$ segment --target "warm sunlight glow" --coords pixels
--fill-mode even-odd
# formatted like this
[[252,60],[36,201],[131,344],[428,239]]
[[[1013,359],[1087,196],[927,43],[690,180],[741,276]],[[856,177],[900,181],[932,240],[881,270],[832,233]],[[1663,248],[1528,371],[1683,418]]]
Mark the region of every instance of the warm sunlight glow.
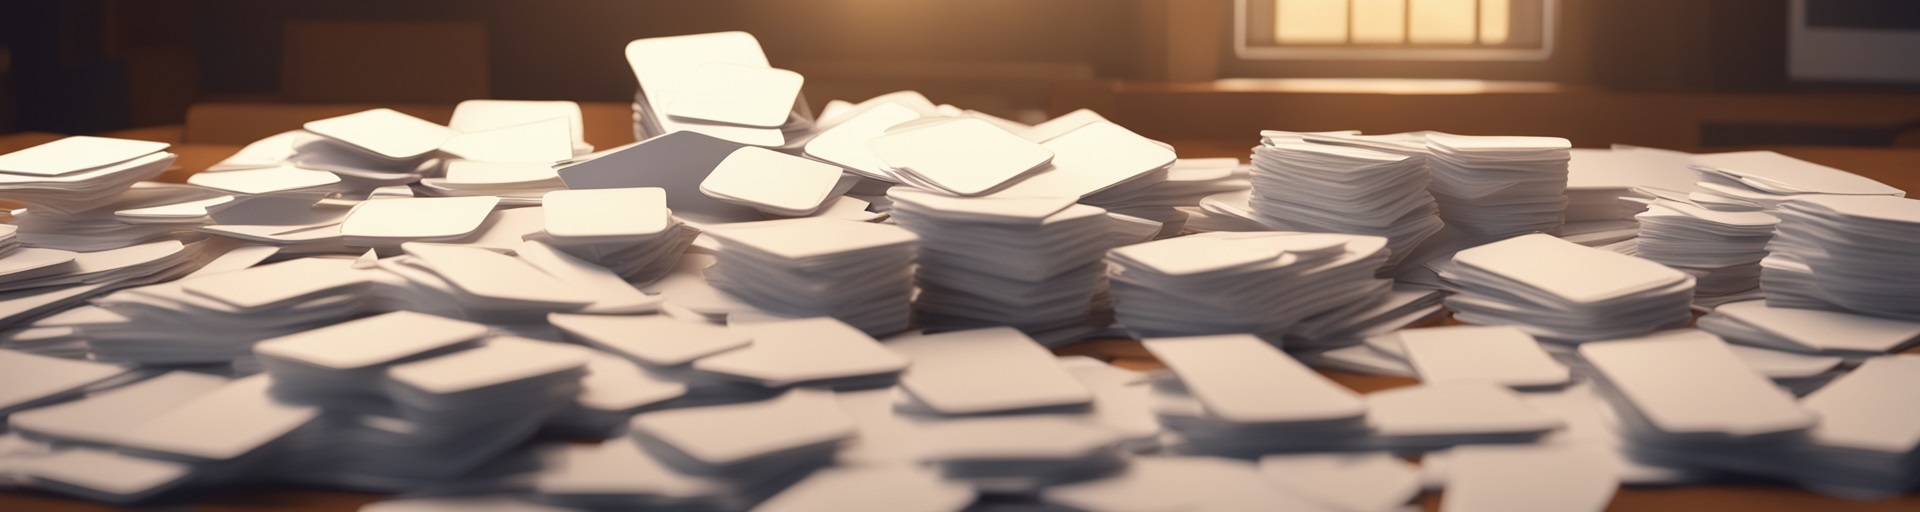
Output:
[[1399,44],[1405,42],[1406,16],[1406,0],[1352,0],[1352,42],[1360,44]]
[[1347,0],[1278,0],[1276,10],[1276,40],[1284,44],[1339,44],[1347,42]]
[[1480,0],[1480,27],[1479,40],[1480,44],[1493,45],[1505,43],[1509,37],[1510,29],[1510,0]]
[[1475,42],[1475,0],[1410,0],[1409,41],[1416,44],[1471,44]]

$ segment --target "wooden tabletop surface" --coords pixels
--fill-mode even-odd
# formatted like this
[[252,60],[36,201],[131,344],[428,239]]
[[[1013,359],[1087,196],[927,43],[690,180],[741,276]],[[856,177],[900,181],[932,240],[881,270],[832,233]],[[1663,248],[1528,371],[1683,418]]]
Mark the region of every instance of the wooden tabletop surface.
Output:
[[[1867,502],[1845,500],[1812,493],[1791,486],[1757,483],[1684,486],[1667,488],[1623,487],[1616,493],[1608,511],[1686,511],[1717,510],[1752,512],[1787,511],[1853,512],[1920,512],[1920,494],[1910,494],[1887,500]],[[349,512],[383,497],[369,494],[297,488],[253,488],[241,490],[223,490],[186,497],[184,502],[154,504],[162,510],[188,510],[199,512],[284,511],[309,512]],[[1854,172],[1905,190],[1920,190],[1920,148],[1769,147],[1784,154]],[[1136,340],[1100,338],[1058,349],[1060,355],[1089,355],[1129,369],[1148,370],[1162,367]],[[32,492],[0,492],[0,511],[86,512],[136,510]],[[182,144],[171,149],[181,156],[175,167],[160,178],[164,181],[179,181],[233,154],[239,146]],[[1246,158],[1253,141],[1172,141],[1183,158],[1224,157]],[[1361,393],[1417,384],[1415,379],[1366,375],[1321,369],[1331,379]],[[1441,493],[1429,493],[1420,498],[1424,511],[1438,511]]]

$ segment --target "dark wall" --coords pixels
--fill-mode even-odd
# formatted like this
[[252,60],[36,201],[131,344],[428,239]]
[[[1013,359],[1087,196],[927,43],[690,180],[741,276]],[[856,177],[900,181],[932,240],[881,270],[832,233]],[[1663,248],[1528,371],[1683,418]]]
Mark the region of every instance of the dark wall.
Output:
[[279,90],[280,27],[293,20],[454,20],[483,22],[487,25],[494,95],[506,98],[557,98],[616,101],[630,99],[634,88],[621,51],[627,42],[636,38],[744,29],[759,37],[776,66],[796,61],[1075,62],[1090,64],[1099,76],[1128,77],[1136,67],[1138,12],[1131,0],[969,0],[965,1],[865,0],[778,1],[774,0],[413,0],[335,0],[323,2],[240,0],[198,0],[195,8],[203,89],[212,94],[265,94]]

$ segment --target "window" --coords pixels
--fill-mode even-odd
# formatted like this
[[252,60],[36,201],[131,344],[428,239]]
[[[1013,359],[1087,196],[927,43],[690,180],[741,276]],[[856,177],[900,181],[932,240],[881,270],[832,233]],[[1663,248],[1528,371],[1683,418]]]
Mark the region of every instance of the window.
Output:
[[1302,60],[1544,60],[1551,54],[1556,0],[1235,0],[1235,52],[1241,59]]

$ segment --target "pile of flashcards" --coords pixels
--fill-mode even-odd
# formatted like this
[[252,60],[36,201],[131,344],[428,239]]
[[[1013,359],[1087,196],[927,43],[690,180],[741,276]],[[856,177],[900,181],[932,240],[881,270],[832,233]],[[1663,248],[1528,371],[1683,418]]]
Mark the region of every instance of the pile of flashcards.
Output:
[[[24,204],[0,228],[0,484],[105,502],[168,505],[234,487],[289,484],[408,496],[365,506],[369,512],[625,510],[954,512],[979,509],[1391,511],[1440,490],[1445,510],[1602,510],[1620,485],[1684,485],[1757,476],[1847,498],[1876,499],[1911,491],[1920,477],[1920,357],[1896,354],[1920,343],[1920,202],[1868,178],[1766,151],[1699,155],[1647,148],[1576,149],[1554,137],[1263,131],[1249,158],[1179,159],[1172,147],[1086,109],[1045,120],[1030,112],[1003,117],[936,102],[913,90],[812,106],[800,74],[774,67],[753,35],[729,32],[634,40],[625,49],[637,86],[631,113],[636,142],[595,150],[579,103],[474,99],[458,104],[445,124],[384,107],[313,121],[256,142],[203,171],[162,175],[175,160],[164,143],[76,136],[0,156],[0,199]],[[1336,371],[1401,379],[1351,380]]]

